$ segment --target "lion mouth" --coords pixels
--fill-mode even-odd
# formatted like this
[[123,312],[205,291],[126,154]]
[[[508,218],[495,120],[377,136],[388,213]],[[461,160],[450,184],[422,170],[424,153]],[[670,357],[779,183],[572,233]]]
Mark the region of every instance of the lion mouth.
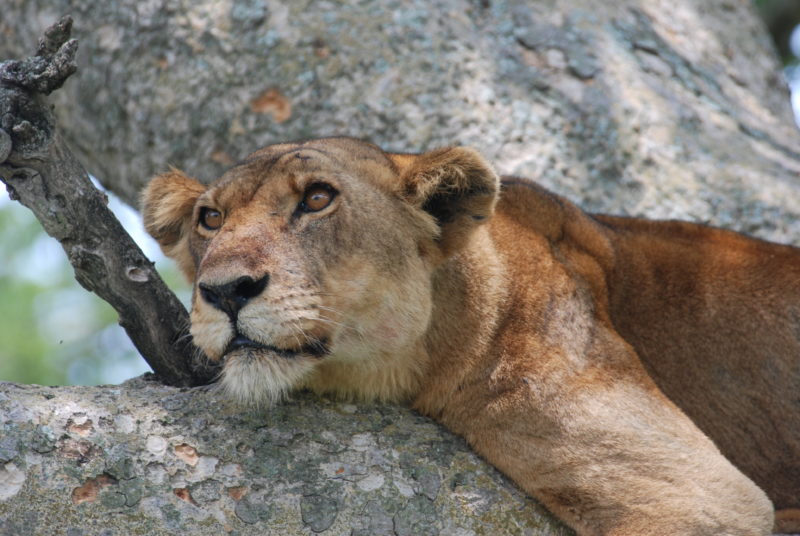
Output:
[[317,358],[321,358],[330,353],[330,351],[327,340],[314,340],[303,346],[297,349],[285,348],[281,348],[271,345],[260,343],[238,333],[229,343],[224,352],[225,357],[235,352],[242,351],[265,351],[279,356],[286,359],[291,359],[303,356],[309,356]]

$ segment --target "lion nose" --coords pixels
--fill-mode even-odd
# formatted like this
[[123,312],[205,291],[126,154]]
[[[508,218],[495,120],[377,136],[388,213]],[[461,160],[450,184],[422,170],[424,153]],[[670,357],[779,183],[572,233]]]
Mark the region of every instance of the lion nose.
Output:
[[199,283],[200,296],[208,303],[214,307],[224,312],[234,319],[242,307],[247,304],[249,300],[261,294],[267,285],[269,280],[268,274],[257,280],[249,276],[243,276],[227,283],[216,285],[212,285],[204,283]]

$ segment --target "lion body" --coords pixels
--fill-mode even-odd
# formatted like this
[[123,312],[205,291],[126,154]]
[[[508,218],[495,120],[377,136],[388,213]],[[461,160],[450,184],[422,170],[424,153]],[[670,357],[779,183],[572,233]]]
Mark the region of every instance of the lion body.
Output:
[[[145,226],[195,283],[191,329],[196,343],[212,359],[225,359],[223,385],[243,401],[276,400],[287,390],[300,387],[357,398],[405,401],[465,437],[474,449],[582,534],[768,534],[773,525],[772,500],[778,509],[777,529],[797,528],[800,482],[800,250],[698,225],[590,215],[529,181],[506,179],[502,186],[489,166],[470,149],[451,148],[418,155],[387,154],[364,142],[337,138],[265,147],[207,189],[175,170],[154,180],[144,195]],[[306,199],[324,187],[332,200],[320,210],[308,210]],[[215,210],[225,222],[213,230],[197,224],[204,210]]]

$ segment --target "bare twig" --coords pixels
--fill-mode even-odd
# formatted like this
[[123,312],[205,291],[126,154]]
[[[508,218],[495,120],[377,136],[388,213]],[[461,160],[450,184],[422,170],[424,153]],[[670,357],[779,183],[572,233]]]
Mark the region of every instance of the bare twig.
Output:
[[0,64],[0,178],[6,185],[11,197],[32,210],[48,234],[60,241],[75,271],[76,278],[83,287],[96,293],[116,309],[122,325],[139,351],[162,381],[175,385],[194,385],[208,382],[214,372],[192,361],[197,350],[185,335],[189,321],[187,311],[160,278],[154,268],[107,207],[107,197],[91,184],[87,173],[66,146],[55,127],[55,118],[44,96],[59,88],[76,69],[74,59],[78,41],[69,39],[72,20],[65,17],[45,31],[35,56],[21,61],[8,61]]

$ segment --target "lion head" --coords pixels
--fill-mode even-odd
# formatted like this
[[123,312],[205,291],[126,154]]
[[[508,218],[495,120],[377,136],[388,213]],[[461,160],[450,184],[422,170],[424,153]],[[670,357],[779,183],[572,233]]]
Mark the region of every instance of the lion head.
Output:
[[153,179],[142,195],[145,227],[193,284],[191,331],[195,344],[213,361],[223,360],[222,386],[244,402],[272,402],[294,387],[307,386],[320,391],[384,399],[408,397],[419,384],[425,357],[424,339],[432,313],[431,284],[433,271],[462,248],[472,234],[493,212],[498,190],[498,177],[480,155],[468,148],[444,148],[419,155],[389,154],[368,143],[343,137],[268,146],[236,165],[208,187],[174,169]]

